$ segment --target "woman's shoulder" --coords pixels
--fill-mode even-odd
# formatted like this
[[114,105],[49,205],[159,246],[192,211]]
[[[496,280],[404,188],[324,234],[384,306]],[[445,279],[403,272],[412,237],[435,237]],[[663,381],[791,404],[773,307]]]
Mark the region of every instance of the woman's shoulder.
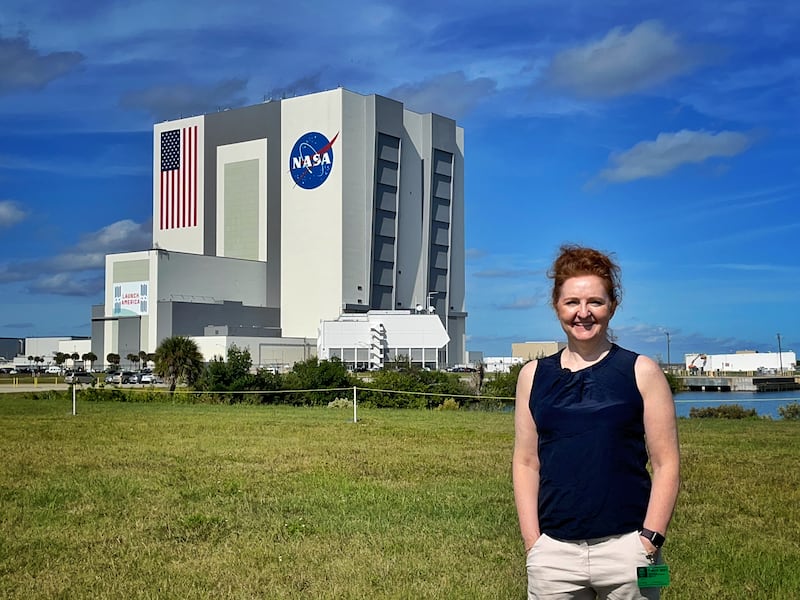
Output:
[[534,375],[539,361],[535,359],[529,361],[522,366],[519,372],[518,379],[530,378]]
[[646,373],[651,373],[655,371],[661,372],[661,367],[654,360],[647,356],[639,354],[636,354],[635,367],[637,372]]

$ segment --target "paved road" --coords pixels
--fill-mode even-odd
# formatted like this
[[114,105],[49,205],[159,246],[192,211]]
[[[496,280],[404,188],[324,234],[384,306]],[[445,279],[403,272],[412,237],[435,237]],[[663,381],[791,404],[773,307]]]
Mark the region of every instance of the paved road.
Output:
[[[53,390],[68,390],[71,385],[63,383],[41,382],[35,385],[30,383],[16,385],[4,382],[0,384],[0,394],[5,393],[42,391]],[[138,389],[149,388],[149,385],[142,385],[133,384],[121,386],[121,389]],[[78,390],[90,387],[83,384],[79,384]],[[163,385],[158,385],[154,388],[167,387]],[[107,386],[111,388],[118,386]]]
[[30,384],[28,383],[16,385],[9,383],[0,384],[0,393],[23,392],[54,390],[65,390],[70,387],[66,384],[60,383],[40,383],[36,385]]

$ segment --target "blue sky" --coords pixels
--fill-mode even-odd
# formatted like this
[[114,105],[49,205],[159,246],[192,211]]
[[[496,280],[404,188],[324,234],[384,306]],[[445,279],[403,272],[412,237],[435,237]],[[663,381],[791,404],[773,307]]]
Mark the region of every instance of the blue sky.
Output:
[[666,358],[668,332],[673,363],[689,352],[776,351],[780,333],[783,350],[800,350],[800,265],[797,242],[800,229],[800,4],[780,0],[677,2],[641,0],[512,0],[444,2],[231,2],[3,0],[0,17],[0,338],[90,334],[90,306],[102,302],[104,254],[151,247],[153,122],[337,87],[396,98],[418,113],[431,111],[455,118],[465,129],[468,349],[509,356],[512,342],[564,338],[548,304],[547,268],[562,242],[589,244],[615,253],[623,269],[624,300],[612,324],[620,344],[651,356]]

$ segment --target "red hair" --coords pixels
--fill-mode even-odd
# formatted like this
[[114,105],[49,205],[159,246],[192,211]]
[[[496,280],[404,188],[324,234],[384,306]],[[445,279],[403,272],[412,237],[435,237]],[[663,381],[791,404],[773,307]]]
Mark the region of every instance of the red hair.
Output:
[[595,275],[602,279],[611,302],[612,311],[616,310],[621,301],[620,268],[610,255],[591,248],[570,244],[560,246],[559,254],[546,275],[553,280],[552,299],[552,305],[556,307],[564,282],[569,278],[588,275]]

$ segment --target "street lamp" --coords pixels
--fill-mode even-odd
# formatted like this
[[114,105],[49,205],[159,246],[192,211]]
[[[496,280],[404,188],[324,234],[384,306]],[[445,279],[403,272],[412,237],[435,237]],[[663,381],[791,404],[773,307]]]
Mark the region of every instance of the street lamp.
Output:
[[670,354],[670,333],[667,331],[665,331],[666,338],[667,342],[667,369],[669,372],[671,363]]

